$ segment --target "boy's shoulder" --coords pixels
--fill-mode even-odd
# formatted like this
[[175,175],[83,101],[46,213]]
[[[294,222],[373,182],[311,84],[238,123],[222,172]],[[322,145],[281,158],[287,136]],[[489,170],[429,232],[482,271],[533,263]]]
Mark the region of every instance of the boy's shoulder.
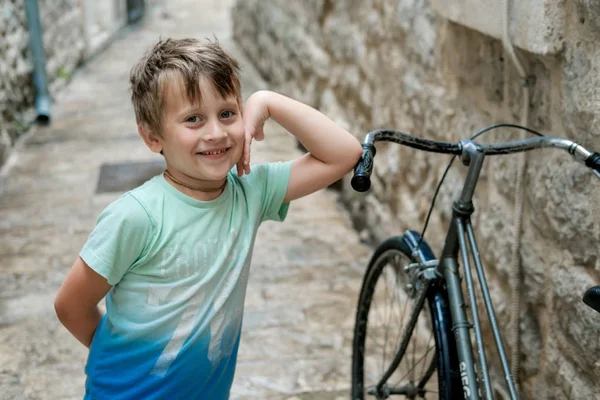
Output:
[[114,213],[122,214],[124,218],[139,225],[148,222],[154,227],[156,223],[151,211],[153,200],[157,197],[156,176],[137,187],[126,192],[108,206],[106,210],[110,210]]
[[138,238],[145,234],[150,235],[155,231],[156,225],[155,221],[149,214],[144,206],[133,196],[131,191],[123,194],[117,199],[106,206],[97,218],[94,230],[85,246],[100,247],[102,242],[110,243],[110,238],[127,238],[133,235]]
[[129,195],[137,200],[152,197],[154,197],[161,192],[160,191],[158,180],[162,175],[156,175],[148,180],[142,184],[126,192],[123,196]]

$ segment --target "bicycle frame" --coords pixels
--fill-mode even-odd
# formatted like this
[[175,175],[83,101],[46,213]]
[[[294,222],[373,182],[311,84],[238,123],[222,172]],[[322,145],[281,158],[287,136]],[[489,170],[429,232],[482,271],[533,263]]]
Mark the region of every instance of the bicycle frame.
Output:
[[454,203],[452,220],[448,230],[438,266],[437,273],[444,277],[447,285],[452,319],[459,360],[459,366],[465,399],[479,399],[478,378],[476,374],[469,329],[471,328],[465,310],[466,306],[461,288],[458,257],[460,253],[464,271],[477,349],[479,370],[481,374],[481,385],[484,391],[484,398],[491,400],[493,396],[484,347],[472,276],[470,254],[474,261],[487,313],[511,399],[518,399],[515,385],[511,374],[506,354],[496,318],[470,218],[474,211],[472,200],[485,156],[480,147],[474,141],[464,141],[462,158],[463,163],[469,167],[461,195]]

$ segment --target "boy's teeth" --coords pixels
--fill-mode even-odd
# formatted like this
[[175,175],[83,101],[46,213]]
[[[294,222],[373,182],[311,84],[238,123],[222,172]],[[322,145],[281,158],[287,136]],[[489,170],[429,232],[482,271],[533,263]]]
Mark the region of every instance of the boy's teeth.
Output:
[[226,150],[220,150],[220,151],[204,152],[203,152],[200,154],[207,155],[215,155],[223,153]]

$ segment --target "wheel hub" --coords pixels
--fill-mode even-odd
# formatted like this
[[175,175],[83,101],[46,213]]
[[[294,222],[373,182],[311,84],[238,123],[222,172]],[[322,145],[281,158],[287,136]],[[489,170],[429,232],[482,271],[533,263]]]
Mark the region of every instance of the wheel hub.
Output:
[[390,395],[404,395],[408,399],[415,399],[418,397],[424,398],[426,392],[424,389],[417,386],[411,381],[410,383],[404,386],[398,387],[394,387],[390,389],[387,384],[382,385],[381,389],[377,391],[377,386],[372,386],[367,389],[367,394],[374,396],[378,400],[382,399],[386,399],[390,397]]

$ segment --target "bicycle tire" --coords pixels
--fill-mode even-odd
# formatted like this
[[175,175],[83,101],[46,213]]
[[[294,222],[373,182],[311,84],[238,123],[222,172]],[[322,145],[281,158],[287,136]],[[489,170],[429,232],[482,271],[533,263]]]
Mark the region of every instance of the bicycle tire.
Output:
[[[387,387],[388,393],[370,393],[375,396],[370,398],[383,399],[404,391],[404,398],[425,398],[426,392],[417,390],[420,385],[424,391],[425,384],[437,388],[437,398],[442,400],[462,398],[463,394],[458,371],[458,358],[451,328],[451,318],[449,310],[446,290],[441,282],[432,282],[425,290],[426,301],[421,302],[421,307],[412,311],[408,320],[416,313],[415,318],[426,319],[429,314],[429,327],[433,337],[435,350],[429,365],[417,385],[413,381],[411,385]],[[365,350],[369,323],[369,316],[373,302],[377,285],[384,273],[387,258],[402,254],[404,262],[414,262],[410,241],[401,236],[388,239],[377,248],[370,261],[364,277],[358,303],[354,330],[352,364],[352,390],[351,395],[353,400],[365,400]],[[424,240],[420,246],[426,261],[434,258],[429,246]],[[403,355],[399,354],[397,347],[392,350],[401,361],[409,357],[407,347]],[[386,344],[384,344],[383,358],[384,371],[390,366],[385,364]],[[416,344],[417,334],[413,331],[410,339]],[[431,378],[437,370],[437,386]],[[415,344],[413,344],[413,362],[415,358]],[[413,237],[418,236],[417,232],[411,232]],[[398,271],[398,266],[392,266],[393,270]],[[396,284],[398,280],[398,274],[396,274]],[[429,313],[424,312],[429,307]],[[395,293],[394,297],[401,296]],[[377,377],[376,382],[382,377]],[[430,352],[429,348],[425,355]]]

